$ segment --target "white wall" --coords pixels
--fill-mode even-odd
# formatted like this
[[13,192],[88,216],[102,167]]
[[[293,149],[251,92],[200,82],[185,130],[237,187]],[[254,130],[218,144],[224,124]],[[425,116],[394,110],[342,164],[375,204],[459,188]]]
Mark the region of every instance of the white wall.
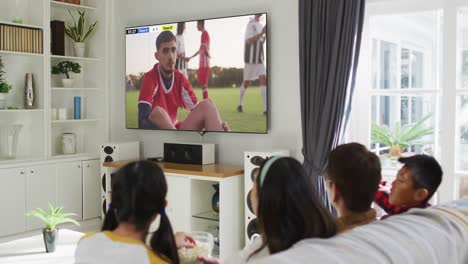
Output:
[[213,0],[182,0],[172,1],[150,0],[135,0],[133,1],[113,1],[111,29],[110,89],[109,93],[110,105],[110,141],[117,141],[138,140],[142,142],[144,157],[163,156],[163,142],[201,142],[201,138],[196,132],[129,130],[125,129],[125,94],[124,87],[125,65],[125,42],[124,27],[129,26],[151,24],[176,21],[192,20],[203,18],[217,17],[264,12],[268,12],[269,48],[269,103],[270,127],[268,134],[208,133],[204,136],[204,143],[217,143],[217,163],[243,164],[243,151],[250,150],[289,149],[294,156],[301,158],[300,151],[302,145],[300,108],[298,24],[298,1],[253,0],[247,1]]

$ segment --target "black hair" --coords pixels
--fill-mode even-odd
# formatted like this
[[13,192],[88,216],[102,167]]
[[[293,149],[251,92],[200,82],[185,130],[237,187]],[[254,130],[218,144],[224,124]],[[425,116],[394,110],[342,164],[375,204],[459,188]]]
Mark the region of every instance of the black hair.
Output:
[[184,31],[185,27],[185,22],[180,22],[178,23],[177,24],[177,35],[182,35]]
[[157,50],[158,50],[162,43],[170,42],[171,41],[176,41],[176,38],[174,34],[170,31],[162,31],[158,36],[156,40],[156,46]]
[[312,180],[306,173],[302,165],[296,159],[288,157],[281,157],[274,161],[269,168],[265,168],[266,160],[260,168],[260,174],[263,170],[267,169],[262,186],[260,183],[260,175],[256,179],[257,193],[258,197],[257,222],[263,241],[262,246],[249,256],[251,257],[267,246],[271,254],[273,254],[287,249],[300,240],[307,238],[328,238],[336,234],[336,224],[330,213],[324,206],[322,202],[314,191]]
[[442,180],[443,171],[436,159],[431,156],[420,154],[409,157],[399,158],[398,161],[404,164],[404,167],[408,168],[411,172],[411,176],[413,180],[413,189],[424,188],[428,190],[428,194],[426,198],[423,202],[427,203],[436,191]]
[[163,172],[156,163],[145,161],[138,161],[127,164],[116,172],[111,181],[112,190],[111,195],[111,206],[105,216],[102,231],[109,230],[111,231],[117,228],[118,224],[122,222],[134,225],[137,230],[142,231],[148,231],[152,220],[160,213],[160,224],[158,229],[153,235],[150,241],[150,246],[156,254],[162,257],[167,257],[173,263],[179,264],[178,255],[172,228],[168,218],[164,211],[166,202],[167,186],[166,180]]
[[372,203],[375,199],[381,179],[381,164],[378,156],[368,150],[364,145],[357,143],[349,143],[340,145],[330,152],[327,168],[327,178],[333,182],[336,186],[343,198],[344,204],[347,209],[354,212],[363,212],[368,211],[371,207]]
[[201,24],[204,28],[205,23],[205,20],[199,20],[198,19],[197,24]]

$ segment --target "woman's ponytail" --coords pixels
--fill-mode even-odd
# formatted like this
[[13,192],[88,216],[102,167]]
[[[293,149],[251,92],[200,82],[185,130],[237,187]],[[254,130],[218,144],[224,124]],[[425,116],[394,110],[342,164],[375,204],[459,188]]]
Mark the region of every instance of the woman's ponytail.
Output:
[[101,231],[105,231],[107,230],[111,231],[117,228],[118,224],[117,218],[113,208],[110,205],[110,207],[107,211],[105,216],[104,219]]
[[165,256],[174,264],[179,264],[179,259],[177,249],[173,232],[170,222],[164,210],[160,213],[160,223],[159,227],[155,232],[152,237],[150,243],[151,248],[156,252]]

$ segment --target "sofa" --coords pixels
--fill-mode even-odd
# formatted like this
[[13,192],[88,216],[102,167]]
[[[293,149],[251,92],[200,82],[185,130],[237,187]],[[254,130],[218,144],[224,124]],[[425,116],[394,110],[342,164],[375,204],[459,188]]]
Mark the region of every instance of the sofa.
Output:
[[468,198],[464,198],[442,206],[437,206],[426,209],[413,209],[404,214],[391,217],[382,221],[376,221],[370,224],[358,227],[329,239],[308,239],[300,241],[287,250],[253,262],[258,264],[275,263],[376,263],[429,264],[433,263],[454,264],[468,264]]

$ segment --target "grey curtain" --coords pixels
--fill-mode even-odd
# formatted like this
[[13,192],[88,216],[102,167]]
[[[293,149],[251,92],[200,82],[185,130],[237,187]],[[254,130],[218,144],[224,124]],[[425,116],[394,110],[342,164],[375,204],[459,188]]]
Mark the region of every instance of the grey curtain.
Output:
[[299,35],[301,107],[304,165],[308,173],[314,179],[315,187],[325,204],[331,209],[326,193],[324,181],[322,176],[327,163],[329,152],[339,143],[349,116],[360,46],[364,15],[365,0],[299,0]]

